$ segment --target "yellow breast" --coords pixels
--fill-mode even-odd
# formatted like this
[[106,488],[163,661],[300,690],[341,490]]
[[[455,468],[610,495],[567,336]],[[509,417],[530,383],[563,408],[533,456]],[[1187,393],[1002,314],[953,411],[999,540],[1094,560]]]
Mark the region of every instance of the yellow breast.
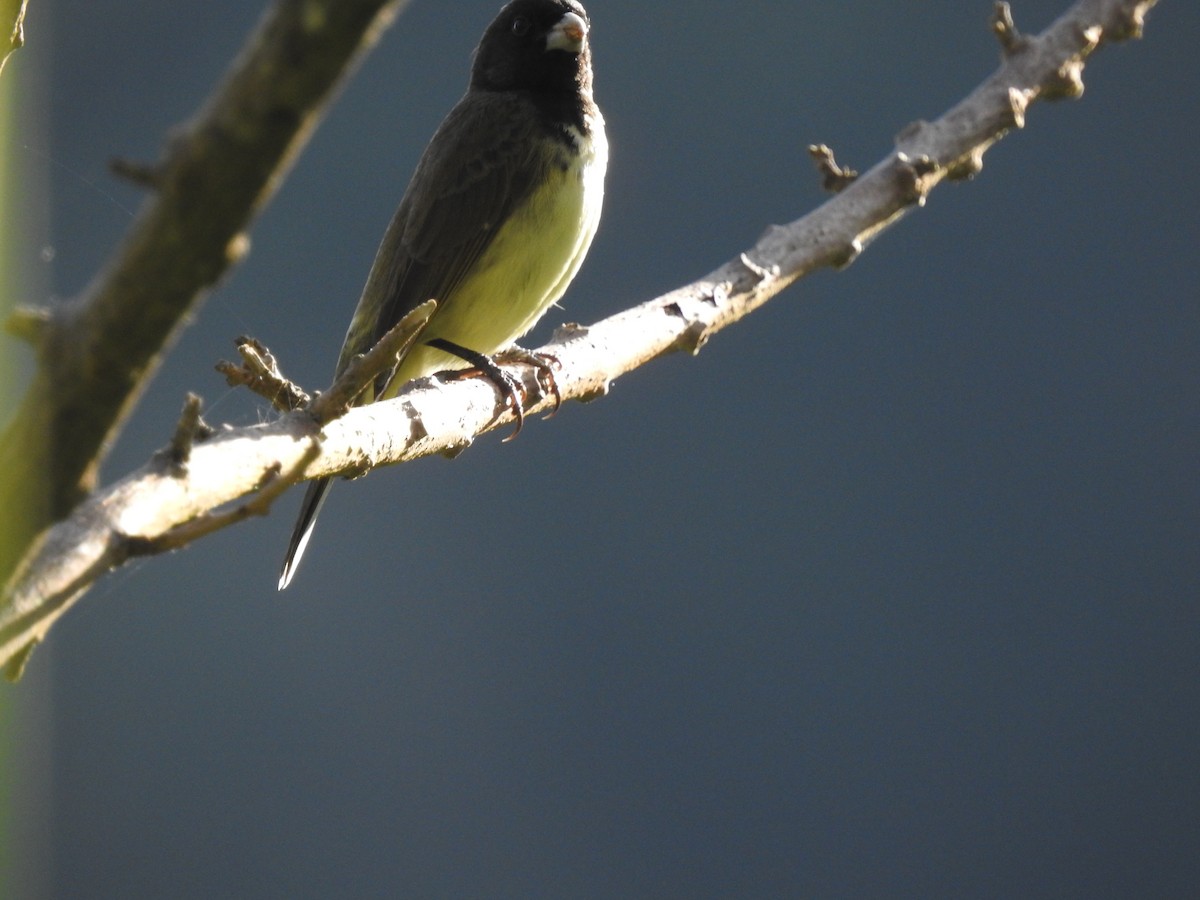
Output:
[[[471,274],[450,297],[445,298],[421,339],[442,338],[481,353],[491,354],[505,348],[527,332],[563,294],[578,271],[594,237],[599,222],[608,154],[602,119],[592,123],[590,136],[575,132],[571,136],[579,151],[575,154],[563,153],[561,163],[550,168],[540,187],[504,223]],[[442,370],[466,367],[463,360],[421,345],[409,353],[392,384],[389,395],[408,380]]]

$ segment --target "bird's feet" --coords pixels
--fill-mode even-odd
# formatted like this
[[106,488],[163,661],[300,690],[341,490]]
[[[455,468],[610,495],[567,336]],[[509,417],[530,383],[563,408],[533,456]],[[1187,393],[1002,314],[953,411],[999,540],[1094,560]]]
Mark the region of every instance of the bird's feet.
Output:
[[561,363],[557,357],[550,354],[534,352],[516,345],[511,346],[494,355],[493,359],[498,363],[519,363],[528,365],[536,369],[536,377],[544,395],[552,395],[554,402],[553,408],[544,418],[550,418],[559,411],[562,401],[562,396],[557,384],[554,371],[561,368]]
[[546,354],[539,354],[514,346],[492,356],[478,352],[441,338],[436,338],[426,342],[430,346],[455,356],[470,364],[474,368],[441,373],[442,377],[453,380],[481,375],[489,380],[503,395],[506,407],[512,410],[515,421],[514,431],[502,441],[511,441],[521,432],[524,422],[525,391],[522,382],[502,368],[502,364],[523,363],[536,367],[538,383],[547,394],[553,394],[555,401],[551,416],[557,411],[561,404],[561,396],[553,375],[553,369],[561,364],[556,358]]

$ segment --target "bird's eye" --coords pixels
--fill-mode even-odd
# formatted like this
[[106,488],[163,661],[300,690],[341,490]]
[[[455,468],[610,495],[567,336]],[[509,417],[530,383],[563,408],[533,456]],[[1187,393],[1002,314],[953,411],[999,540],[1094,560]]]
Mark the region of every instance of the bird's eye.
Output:
[[523,37],[529,32],[531,25],[530,20],[522,16],[519,16],[513,20],[511,27],[511,32],[518,37]]

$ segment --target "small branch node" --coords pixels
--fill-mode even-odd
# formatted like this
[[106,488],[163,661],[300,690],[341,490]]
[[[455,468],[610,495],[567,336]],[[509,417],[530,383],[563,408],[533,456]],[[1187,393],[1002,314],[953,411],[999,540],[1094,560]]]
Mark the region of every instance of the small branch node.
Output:
[[1026,113],[1029,103],[1029,95],[1024,91],[1015,87],[1009,87],[1007,94],[1011,126],[1023,130],[1026,120]]
[[25,667],[34,651],[40,643],[40,639],[32,639],[25,644],[5,662],[3,672],[5,679],[11,683],[16,683],[21,679]]
[[588,327],[580,323],[574,322],[569,322],[561,325],[555,329],[552,335],[552,343],[559,343],[582,337],[587,335],[589,331]]
[[1076,99],[1084,94],[1084,84],[1082,78],[1084,64],[1082,56],[1070,60],[1060,67],[1053,77],[1046,85],[1042,94],[1043,99],[1050,101],[1066,99]]
[[241,336],[234,342],[243,361],[241,365],[223,360],[218,362],[214,368],[224,376],[230,387],[243,386],[267,400],[280,412],[290,412],[308,405],[312,401],[308,393],[283,375],[276,359],[267,347],[253,337]]
[[723,283],[712,285],[711,290],[704,292],[701,296],[702,300],[714,307],[720,307],[728,300],[729,294],[729,286]]
[[411,402],[405,401],[404,406],[405,415],[409,425],[410,434],[413,441],[421,441],[426,439],[431,436],[429,430],[426,426],[423,418]]
[[1148,0],[1130,7],[1123,7],[1116,12],[1116,22],[1108,27],[1104,36],[1111,40],[1117,41],[1129,39],[1139,39],[1143,36],[1146,11],[1151,7],[1156,0]]
[[1080,53],[1081,58],[1089,55],[1099,46],[1105,35],[1103,28],[1097,24],[1083,29],[1080,33],[1084,46]]
[[907,203],[923,206],[931,186],[926,178],[939,170],[937,162],[926,154],[910,158],[906,153],[898,152],[896,156],[896,170],[905,199]]
[[54,313],[49,307],[33,306],[21,306],[13,310],[4,322],[3,328],[9,334],[22,340],[36,348],[42,345],[54,323]]
[[995,5],[990,24],[1001,46],[1003,54],[1006,58],[1011,57],[1027,49],[1029,45],[1029,40],[1021,34],[1015,25],[1009,3],[999,0]]
[[709,327],[702,320],[693,320],[680,336],[676,343],[677,348],[694,356],[698,354],[708,341],[711,334]]
[[587,404],[608,396],[611,390],[613,381],[610,377],[605,377],[598,386],[577,395],[575,399],[580,403]]
[[777,265],[766,267],[761,266],[756,263],[749,257],[747,253],[743,252],[738,256],[741,263],[754,277],[756,283],[760,283],[767,280],[772,279],[778,275],[779,269]]
[[152,539],[127,534],[116,530],[113,535],[120,549],[115,557],[123,561],[135,558],[156,555],[166,550],[166,546],[161,546],[162,539]]
[[249,254],[251,247],[251,239],[245,231],[236,233],[232,236],[226,245],[225,250],[226,261],[232,266],[238,264]]
[[439,455],[447,459],[455,459],[468,449],[472,445],[473,441],[468,438],[460,443],[455,444],[441,451]]
[[436,301],[431,299],[417,307],[405,316],[382,337],[369,351],[354,358],[338,376],[328,390],[315,397],[308,405],[309,410],[319,425],[323,426],[345,414],[369,383],[390,380],[400,358],[417,339],[436,309]]
[[847,243],[830,261],[830,265],[836,272],[844,269],[854,262],[862,253],[864,246],[860,239],[856,238]]
[[201,416],[202,400],[198,395],[188,392],[170,444],[159,453],[159,458],[167,464],[176,477],[183,477],[187,471],[187,466],[194,444],[211,436],[215,431],[204,422]]
[[160,163],[145,163],[122,158],[114,158],[109,161],[109,170],[114,176],[144,189],[157,190],[161,188],[165,175],[165,167]]
[[983,165],[984,150],[980,147],[976,147],[968,154],[956,162],[947,169],[946,177],[951,180],[969,180],[982,171]]
[[835,159],[833,152],[826,144],[808,146],[808,152],[822,178],[822,188],[829,193],[838,193],[855,181],[859,173],[851,168],[839,166]]

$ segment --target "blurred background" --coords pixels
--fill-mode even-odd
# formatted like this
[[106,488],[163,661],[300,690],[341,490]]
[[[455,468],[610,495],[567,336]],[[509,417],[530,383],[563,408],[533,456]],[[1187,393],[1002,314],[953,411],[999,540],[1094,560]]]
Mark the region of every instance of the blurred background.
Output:
[[[1028,128],[997,145],[974,183],[944,187],[844,272],[811,276],[692,357],[666,358],[617,381],[607,399],[531,423],[513,445],[485,435],[465,455],[384,470],[334,491],[294,587],[281,597],[274,585],[300,491],[269,516],[111,575],[56,626],[19,685],[0,688],[7,815],[1,895],[18,898],[235,897],[1192,896],[1200,876],[1200,216],[1195,161],[1200,6],[1168,0],[1152,11],[1144,41],[1105,48],[1087,67],[1083,100],[1032,109]],[[591,1],[597,91],[613,146],[604,221],[580,278],[526,343],[540,344],[561,321],[590,322],[698,277],[824,200],[804,147],[826,141],[844,163],[867,169],[908,121],[937,116],[996,68],[989,0],[823,4]],[[424,144],[465,86],[471,52],[499,0],[414,1],[351,81],[252,234],[252,251],[184,333],[104,469],[119,478],[167,440],[186,390],[203,394],[210,423],[252,424],[274,413],[211,371],[242,332],[265,340],[302,385],[324,387],[379,239]],[[204,100],[262,12],[243,0],[32,0],[25,47],[6,67],[5,301],[46,302],[78,293],[113,251],[143,197],[105,173],[109,158],[156,159],[166,134]],[[32,362],[24,345],[0,335],[9,411]],[[1069,0],[1018,0],[1013,13],[1023,31],[1043,29]]]

